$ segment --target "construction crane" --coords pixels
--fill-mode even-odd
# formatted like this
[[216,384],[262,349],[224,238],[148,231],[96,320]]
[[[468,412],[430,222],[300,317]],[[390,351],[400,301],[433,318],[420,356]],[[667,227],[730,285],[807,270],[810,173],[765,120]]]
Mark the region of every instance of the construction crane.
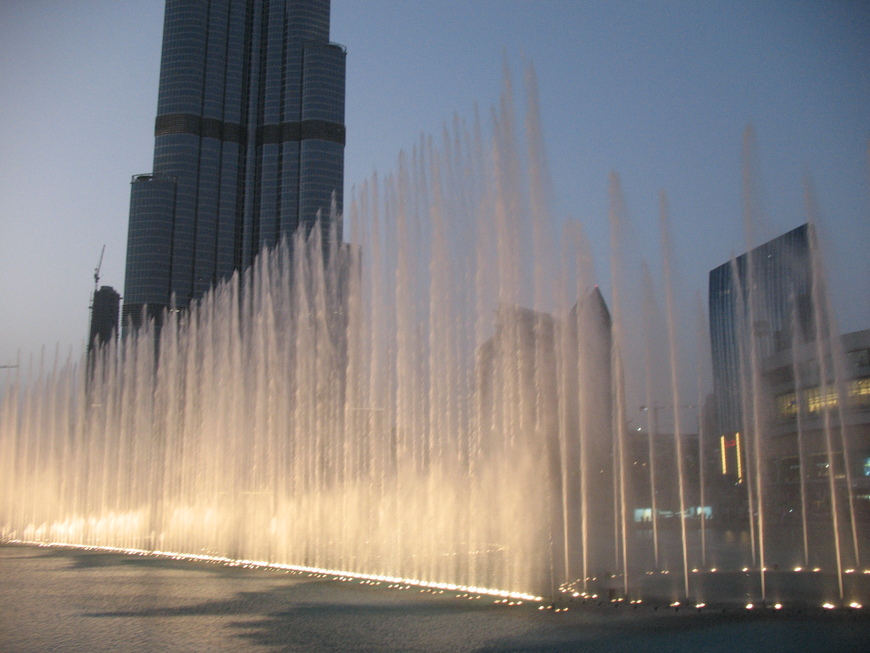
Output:
[[99,275],[104,254],[106,245],[104,243],[98,264],[94,272],[95,290],[95,294],[98,289],[98,285],[100,276]]

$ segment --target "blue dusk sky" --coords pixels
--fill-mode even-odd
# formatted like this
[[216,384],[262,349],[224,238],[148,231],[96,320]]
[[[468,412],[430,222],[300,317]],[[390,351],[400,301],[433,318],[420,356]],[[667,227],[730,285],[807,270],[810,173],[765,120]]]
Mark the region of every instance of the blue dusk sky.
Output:
[[[553,182],[556,217],[581,220],[592,245],[602,288],[609,287],[608,174],[621,175],[637,257],[660,270],[658,194],[664,188],[670,201],[678,295],[691,304],[699,294],[706,301],[707,272],[747,248],[741,218],[741,141],[746,124],[754,125],[762,213],[756,226],[755,243],[774,237],[806,221],[801,178],[812,178],[820,210],[820,226],[842,331],[870,327],[870,3],[844,2],[488,0],[333,0],[331,38],[347,47],[346,193],[376,170],[382,175],[393,170],[399,151],[412,147],[422,134],[438,135],[455,113],[471,120],[476,102],[484,117],[503,91],[505,62],[519,88],[528,61],[537,71],[545,146]],[[1,0],[0,13],[0,365],[59,349],[79,354],[86,341],[94,271],[105,243],[100,283],[123,289],[130,177],[151,170],[164,3],[157,0]]]

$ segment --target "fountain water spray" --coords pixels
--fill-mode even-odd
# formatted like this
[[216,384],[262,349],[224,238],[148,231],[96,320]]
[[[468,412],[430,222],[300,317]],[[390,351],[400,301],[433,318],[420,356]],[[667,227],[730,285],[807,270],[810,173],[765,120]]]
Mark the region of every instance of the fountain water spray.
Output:
[[[677,374],[679,355],[671,251],[665,257],[667,340],[633,338],[625,248],[626,217],[619,177],[610,176],[612,316],[596,283],[583,229],[572,221],[559,232],[553,220],[533,72],[528,73],[523,149],[509,89],[493,114],[488,138],[477,116],[470,126],[457,118],[438,146],[428,137],[400,157],[395,174],[372,178],[354,191],[346,219],[351,243],[338,243],[335,211],[318,227],[262,253],[253,267],[219,284],[194,307],[168,311],[160,330],[152,323],[80,361],[41,363],[7,389],[0,410],[0,535],[2,539],[184,554],[205,559],[258,561],[266,565],[479,591],[520,592],[525,597],[607,597],[617,601],[643,596],[712,598],[713,580],[688,568],[714,549],[736,575],[749,561],[706,522],[703,488],[697,529],[687,515],[689,494]],[[648,392],[650,438],[641,442],[649,457],[652,539],[631,518],[645,481],[638,476],[641,458],[628,427],[630,356],[640,341],[648,359],[656,349],[669,353],[676,479],[663,478],[656,465],[657,405]],[[746,466],[753,561],[760,551],[761,599],[765,599],[764,451],[759,421],[750,435]],[[758,417],[758,359],[744,335],[745,415]],[[677,480],[678,496],[665,506],[655,494],[668,480]],[[679,541],[663,526],[665,510],[679,516]],[[850,504],[855,565],[861,544]],[[669,248],[664,200],[661,209],[663,245]],[[838,562],[841,600],[845,594],[843,563]],[[829,428],[829,458],[833,459],[836,434]]]

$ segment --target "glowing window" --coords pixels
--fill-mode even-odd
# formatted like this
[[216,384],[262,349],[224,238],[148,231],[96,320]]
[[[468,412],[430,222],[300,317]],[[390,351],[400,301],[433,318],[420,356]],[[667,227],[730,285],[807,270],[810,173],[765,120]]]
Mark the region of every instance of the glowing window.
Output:
[[837,406],[837,393],[835,388],[826,388],[824,392],[819,387],[808,389],[806,394],[807,398],[807,410],[811,413],[819,412],[824,409],[829,409]]
[[870,378],[860,378],[852,381],[849,385],[849,395],[851,403],[862,406],[870,405]]

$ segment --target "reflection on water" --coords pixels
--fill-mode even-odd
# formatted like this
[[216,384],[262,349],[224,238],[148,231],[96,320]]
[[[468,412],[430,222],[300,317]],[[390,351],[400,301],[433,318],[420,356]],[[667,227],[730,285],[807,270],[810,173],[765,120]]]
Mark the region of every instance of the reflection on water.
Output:
[[22,653],[55,650],[71,653],[101,651],[503,651],[627,650],[638,646],[645,650],[726,650],[767,651],[773,641],[780,650],[825,651],[859,651],[870,636],[870,618],[859,612],[812,610],[701,612],[643,606],[565,604],[572,609],[558,614],[528,605],[513,608],[493,601],[458,600],[455,593],[435,594],[415,588],[405,591],[311,576],[79,550],[2,546],[0,550],[0,650]]

